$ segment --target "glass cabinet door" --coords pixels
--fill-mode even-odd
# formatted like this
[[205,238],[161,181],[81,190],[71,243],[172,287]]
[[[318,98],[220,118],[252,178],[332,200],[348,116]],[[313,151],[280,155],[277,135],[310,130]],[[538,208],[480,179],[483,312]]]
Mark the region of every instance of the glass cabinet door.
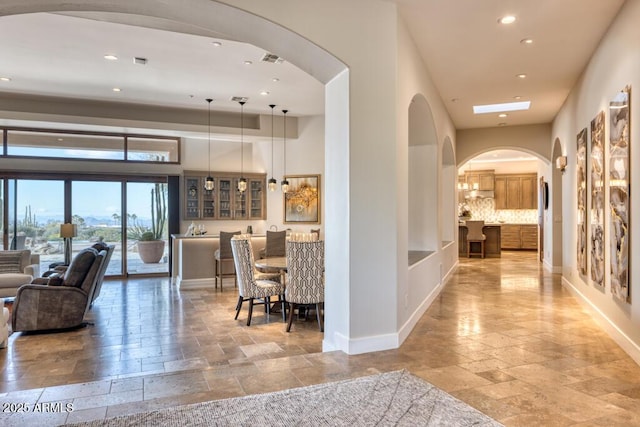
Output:
[[215,184],[214,186],[214,190],[209,191],[209,190],[204,189],[204,179],[201,179],[201,182],[200,182],[202,190],[202,219],[212,219],[216,217],[215,202],[216,204],[215,191]]
[[247,219],[247,190],[243,192],[238,191],[237,186],[238,186],[239,178],[235,178],[234,181],[234,188],[235,192],[234,197],[235,197],[234,204],[234,219]]
[[185,206],[184,219],[198,219],[200,216],[200,205],[199,201],[200,185],[199,186],[200,181],[199,177],[185,177]]
[[262,180],[256,180],[252,179],[249,183],[250,209],[249,215],[251,219],[263,219],[263,192],[264,184]]
[[228,178],[220,178],[218,181],[218,192],[219,196],[218,209],[218,217],[221,219],[232,219],[231,197],[233,193],[232,192],[232,180]]

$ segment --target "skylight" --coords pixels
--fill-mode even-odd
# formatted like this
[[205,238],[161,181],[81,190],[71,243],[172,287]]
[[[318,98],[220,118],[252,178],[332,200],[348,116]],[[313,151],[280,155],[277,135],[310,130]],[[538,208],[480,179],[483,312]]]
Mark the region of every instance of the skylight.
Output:
[[480,114],[513,111],[528,110],[530,107],[530,101],[521,101],[519,102],[514,102],[495,104],[479,105],[473,106],[474,114]]

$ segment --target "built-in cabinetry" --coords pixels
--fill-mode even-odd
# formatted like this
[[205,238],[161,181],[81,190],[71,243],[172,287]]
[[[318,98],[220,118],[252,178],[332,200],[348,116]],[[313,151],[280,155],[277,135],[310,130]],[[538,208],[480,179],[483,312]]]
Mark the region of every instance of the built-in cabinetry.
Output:
[[538,226],[535,224],[502,224],[501,229],[501,249],[521,249],[536,250],[538,242]]
[[537,174],[523,174],[519,175],[513,174],[495,175],[494,188],[495,209],[537,209],[536,185]]
[[205,190],[204,183],[208,172],[184,171],[184,201],[183,220],[237,220],[266,219],[266,198],[264,190],[266,186],[266,174],[244,173],[244,177],[247,181],[247,190],[241,193],[237,190],[240,173],[218,172],[212,172],[211,175],[214,179],[214,189],[210,191]]
[[[464,202],[465,198],[467,195],[466,191],[478,190],[483,191],[494,191],[494,179],[495,177],[494,170],[473,170],[471,171],[467,171],[462,175],[458,175],[458,188],[462,191],[459,191],[459,202]],[[462,186],[466,183],[466,188]]]
[[[485,257],[501,257],[501,225],[485,225],[483,228],[483,233],[486,237],[485,244]],[[466,225],[460,224],[459,227],[459,256],[463,257],[467,257],[467,236],[468,230]]]

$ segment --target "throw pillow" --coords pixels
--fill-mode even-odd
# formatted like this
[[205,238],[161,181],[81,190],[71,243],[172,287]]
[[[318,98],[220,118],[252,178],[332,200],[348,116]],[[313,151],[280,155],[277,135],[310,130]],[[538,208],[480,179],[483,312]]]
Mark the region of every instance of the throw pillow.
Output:
[[20,268],[23,254],[22,251],[0,251],[0,273],[22,273]]

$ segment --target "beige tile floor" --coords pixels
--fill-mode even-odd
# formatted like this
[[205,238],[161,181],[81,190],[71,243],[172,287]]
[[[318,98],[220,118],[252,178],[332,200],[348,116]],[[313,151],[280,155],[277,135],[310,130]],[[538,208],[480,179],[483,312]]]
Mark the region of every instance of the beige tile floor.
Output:
[[[617,346],[561,286],[559,277],[543,271],[532,253],[506,252],[501,259],[460,259],[460,267],[400,349],[352,356],[339,352],[321,353],[322,336],[314,319],[296,322],[290,334],[286,334],[280,315],[255,311],[252,326],[245,326],[246,308],[236,322],[233,318],[237,294],[229,281],[222,292],[211,290],[178,291],[166,278],[107,282],[90,314],[91,326],[71,332],[48,334],[12,334],[8,348],[0,351],[0,401],[5,412],[0,412],[0,425],[39,426],[94,419],[188,403],[273,391],[405,368],[508,426],[640,426],[640,367]],[[27,412],[16,413],[22,404],[30,407]]]

